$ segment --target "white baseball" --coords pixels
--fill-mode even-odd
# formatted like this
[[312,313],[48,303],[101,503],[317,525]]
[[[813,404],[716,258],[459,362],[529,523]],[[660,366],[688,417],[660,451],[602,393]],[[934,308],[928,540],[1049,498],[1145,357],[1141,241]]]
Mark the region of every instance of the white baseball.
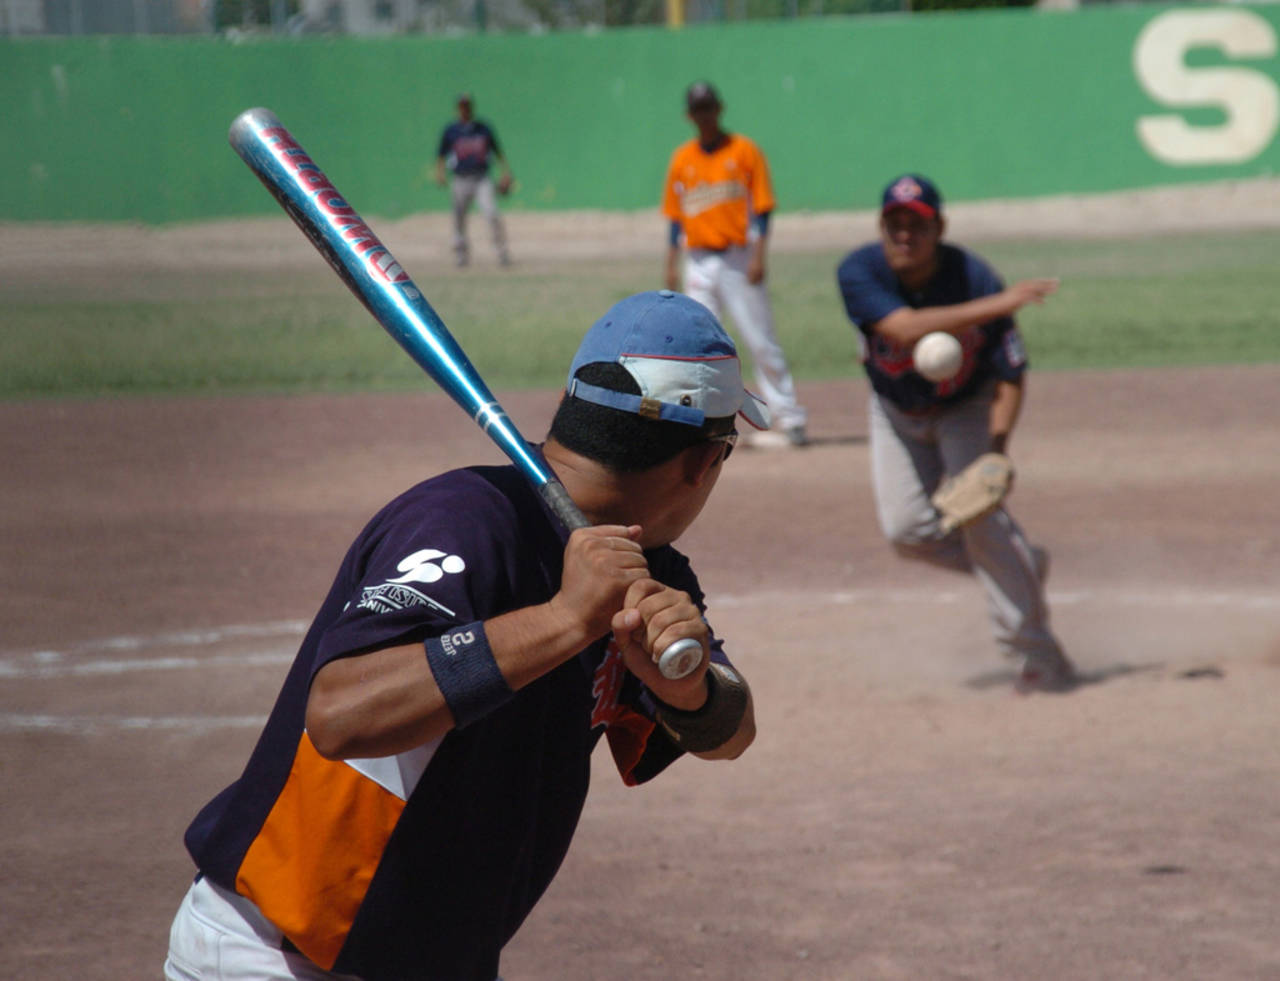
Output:
[[925,335],[916,344],[913,351],[913,361],[917,372],[930,381],[941,382],[952,378],[959,370],[963,362],[963,349],[958,339],[954,335],[944,332],[936,331]]

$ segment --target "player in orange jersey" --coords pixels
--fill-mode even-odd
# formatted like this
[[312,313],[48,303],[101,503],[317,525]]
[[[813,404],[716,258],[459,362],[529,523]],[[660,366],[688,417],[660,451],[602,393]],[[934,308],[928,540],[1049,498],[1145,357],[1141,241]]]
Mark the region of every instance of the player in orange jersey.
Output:
[[723,106],[715,89],[707,82],[695,82],[686,92],[687,115],[699,135],[676,149],[670,161],[663,194],[662,211],[671,221],[664,285],[678,290],[682,238],[685,246],[684,292],[720,317],[724,306],[752,356],[757,391],[771,409],[775,430],[754,436],[754,444],[764,446],[802,446],[808,444],[806,410],[798,403],[789,366],[776,336],[772,309],[765,282],[768,221],[775,204],[765,156],[754,142],[739,134],[726,132],[719,123]]

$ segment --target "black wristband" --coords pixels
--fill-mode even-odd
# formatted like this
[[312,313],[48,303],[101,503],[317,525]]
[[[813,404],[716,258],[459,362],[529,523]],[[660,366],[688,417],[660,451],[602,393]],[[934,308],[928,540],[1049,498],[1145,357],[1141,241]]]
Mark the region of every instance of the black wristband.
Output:
[[708,687],[708,696],[703,706],[693,711],[682,711],[659,701],[655,717],[666,733],[682,750],[695,753],[706,752],[719,748],[736,733],[745,715],[748,703],[748,691],[744,682],[732,669],[718,663],[711,663],[705,675]]
[[489,647],[482,622],[477,621],[457,628],[438,637],[427,638],[424,644],[428,664],[435,680],[452,714],[457,728],[461,728],[486,715],[506,702],[515,694],[504,678]]

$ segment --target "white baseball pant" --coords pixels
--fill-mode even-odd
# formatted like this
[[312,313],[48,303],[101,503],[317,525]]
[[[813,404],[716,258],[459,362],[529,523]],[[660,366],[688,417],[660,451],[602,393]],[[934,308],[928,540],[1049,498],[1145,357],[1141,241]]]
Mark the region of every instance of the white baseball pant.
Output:
[[880,528],[900,554],[954,570],[973,571],[985,590],[995,639],[1002,652],[1011,657],[1058,655],[1062,650],[1049,628],[1049,612],[1033,553],[1022,530],[1004,507],[945,536],[941,532],[939,516],[929,499],[944,478],[958,472],[989,448],[989,410],[994,391],[993,385],[971,399],[927,415],[908,415],[873,391],[868,412],[872,481]]
[[469,246],[466,228],[469,209],[474,201],[490,227],[492,241],[501,261],[505,262],[509,260],[504,226],[498,209],[495,185],[488,174],[473,176],[453,175],[451,187],[453,224],[453,246],[456,257],[460,263],[467,261],[469,254]]
[[201,877],[188,890],[171,927],[169,953],[164,966],[164,978],[168,981],[360,981],[353,976],[323,970],[301,955],[282,949],[283,933],[266,919],[252,902]]
[[765,283],[751,284],[746,275],[751,250],[746,246],[732,246],[725,250],[690,249],[686,252],[683,272],[686,295],[706,306],[720,319],[722,307],[727,311],[750,354],[753,363],[755,392],[764,400],[771,412],[773,428],[782,431],[805,426],[808,412],[797,402],[794,382],[782,348],[777,340],[771,303]]

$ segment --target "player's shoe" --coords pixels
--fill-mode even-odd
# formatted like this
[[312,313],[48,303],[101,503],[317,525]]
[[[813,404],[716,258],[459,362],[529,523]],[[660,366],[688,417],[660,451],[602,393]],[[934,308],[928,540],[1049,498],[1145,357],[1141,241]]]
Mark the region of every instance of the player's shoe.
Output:
[[790,449],[804,447],[810,443],[804,426],[795,426],[785,431],[771,430],[750,433],[745,439],[745,445],[760,449]]
[[789,442],[792,447],[803,447],[809,445],[810,441],[805,426],[799,425],[788,429],[786,434]]
[[1015,690],[1022,695],[1034,692],[1063,693],[1075,689],[1080,683],[1080,678],[1071,662],[1059,651],[1048,654],[1027,656],[1015,682]]

